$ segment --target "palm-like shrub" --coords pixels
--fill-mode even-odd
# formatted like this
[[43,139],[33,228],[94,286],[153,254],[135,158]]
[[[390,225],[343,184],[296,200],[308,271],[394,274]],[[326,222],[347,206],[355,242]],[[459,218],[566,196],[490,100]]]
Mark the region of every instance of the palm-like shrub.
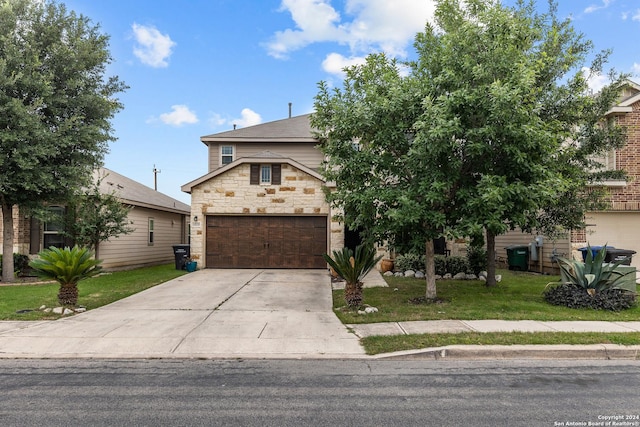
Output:
[[[606,245],[594,257],[590,245],[587,250],[587,255],[584,262],[559,258],[558,262],[562,275],[562,281],[556,286],[546,290],[544,294],[546,301],[556,305],[563,305],[574,308],[585,307],[614,310],[629,308],[635,301],[636,286],[635,281],[635,268],[625,273],[616,269],[625,261],[622,260],[612,263],[603,263],[606,256]],[[632,281],[627,277],[633,274]]]
[[98,274],[101,270],[101,260],[93,259],[93,252],[86,248],[75,246],[72,248],[66,247],[63,249],[51,247],[42,251],[38,254],[39,257],[30,262],[30,266],[37,275],[42,278],[56,280],[60,285],[58,296],[59,303],[64,306],[76,306],[78,299],[78,290],[77,286],[78,282],[82,280]]
[[346,247],[339,251],[334,249],[333,254],[333,258],[326,254],[323,255],[328,264],[332,267],[336,274],[345,281],[344,297],[348,306],[354,308],[362,305],[362,280],[375,266],[382,256],[376,257],[376,250],[371,246],[360,245],[356,247],[355,256],[352,250]]

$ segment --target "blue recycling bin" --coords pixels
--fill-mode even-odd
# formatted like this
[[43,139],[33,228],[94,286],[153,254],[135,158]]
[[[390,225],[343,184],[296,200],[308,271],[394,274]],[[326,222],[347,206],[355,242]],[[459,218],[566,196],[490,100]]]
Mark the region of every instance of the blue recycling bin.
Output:
[[[594,260],[597,254],[604,246],[591,246],[592,258],[593,256]],[[583,247],[581,248],[577,249],[581,251],[582,255],[583,262],[587,260],[586,259],[589,247]],[[615,249],[615,247],[607,245],[606,246],[608,252],[611,249]]]

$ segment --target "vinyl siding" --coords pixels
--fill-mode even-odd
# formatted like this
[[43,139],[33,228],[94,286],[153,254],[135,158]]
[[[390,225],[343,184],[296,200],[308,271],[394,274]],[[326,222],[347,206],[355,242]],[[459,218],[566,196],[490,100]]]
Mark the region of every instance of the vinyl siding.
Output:
[[[172,245],[185,243],[186,225],[183,215],[137,207],[129,213],[129,219],[134,222],[130,226],[135,229],[132,233],[100,243],[99,255],[103,262],[104,269],[122,269],[148,265],[170,263],[174,261]],[[148,218],[154,218],[154,245],[148,245]]]
[[[323,161],[323,156],[320,150],[316,147],[316,143],[237,143],[235,144],[236,151],[234,156],[234,160],[245,157],[250,157],[267,150],[286,158],[290,158],[312,169],[318,169]],[[225,143],[221,144],[213,143],[209,147],[209,172],[213,171],[222,166],[220,163],[220,154],[219,150],[221,145],[232,145]]]
[[[543,236],[543,244],[542,248],[538,248],[538,256],[543,260],[542,272],[555,275],[559,274],[559,270],[556,263],[552,261],[551,256],[555,248],[557,255],[567,258],[571,258],[572,254],[571,246],[569,238],[559,239],[555,241]],[[506,247],[513,245],[528,245],[535,240],[536,235],[525,233],[515,230],[496,237],[496,254],[499,268],[508,268]],[[533,261],[529,258],[529,271],[541,272],[541,266],[539,261]]]

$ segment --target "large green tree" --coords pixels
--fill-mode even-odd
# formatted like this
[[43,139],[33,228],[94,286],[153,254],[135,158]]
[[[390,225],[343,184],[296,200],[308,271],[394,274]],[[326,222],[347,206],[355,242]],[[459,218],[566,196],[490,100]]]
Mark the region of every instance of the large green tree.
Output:
[[[331,90],[321,83],[312,120],[328,160],[324,172],[328,179],[336,182],[337,190],[327,195],[334,205],[345,208],[347,222],[369,229],[378,240],[392,237],[396,230],[410,228],[417,238],[427,240],[427,298],[435,298],[435,284],[430,274],[432,253],[430,239],[441,235],[478,237],[486,234],[489,270],[488,285],[495,284],[495,236],[517,226],[527,230],[578,226],[591,202],[598,198],[583,191],[593,177],[593,155],[624,144],[624,133],[613,124],[600,122],[604,112],[613,104],[623,76],[617,76],[615,82],[596,95],[590,95],[582,68],[593,46],[573,29],[570,22],[557,20],[555,4],[550,1],[548,12],[539,14],[533,1],[518,1],[515,7],[507,7],[494,0],[438,0],[435,24],[428,24],[415,40],[417,59],[401,68],[383,55],[372,55],[364,65],[349,68],[342,88]],[[590,70],[600,73],[607,53],[596,55]]]
[[[428,88],[416,139],[424,145],[436,146],[450,152],[449,162],[456,163],[456,183],[450,197],[452,210],[447,220],[457,232],[468,235],[485,233],[488,256],[488,285],[495,285],[495,237],[513,228],[545,231],[553,227],[575,228],[582,224],[584,214],[598,199],[597,194],[584,191],[590,181],[596,178],[594,156],[625,144],[624,132],[613,123],[602,123],[603,115],[614,103],[625,76],[613,76],[613,83],[596,95],[590,93],[584,71],[585,62],[592,53],[593,45],[573,29],[570,20],[558,20],[553,1],[546,13],[537,13],[535,2],[520,0],[513,9],[493,0],[440,0],[436,13],[437,28],[429,25],[416,39],[418,55],[414,70]],[[601,73],[608,52],[596,53],[589,69],[594,73]]]
[[[0,202],[3,220],[3,254],[13,253],[13,228],[12,207],[32,208],[47,202],[63,203],[81,187],[90,183],[91,175],[95,168],[100,165],[113,137],[110,119],[123,107],[114,96],[126,88],[118,77],[106,77],[106,67],[111,61],[108,45],[108,37],[86,17],[67,11],[65,5],[46,0],[0,0]],[[11,262],[4,262],[2,276],[4,282],[14,280]]]

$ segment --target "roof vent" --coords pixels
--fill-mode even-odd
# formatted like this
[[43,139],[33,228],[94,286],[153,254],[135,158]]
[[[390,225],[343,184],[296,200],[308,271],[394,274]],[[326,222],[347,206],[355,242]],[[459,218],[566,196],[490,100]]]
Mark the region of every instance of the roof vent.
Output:
[[293,117],[292,116],[292,103],[290,102],[288,103],[289,111],[289,118]]

